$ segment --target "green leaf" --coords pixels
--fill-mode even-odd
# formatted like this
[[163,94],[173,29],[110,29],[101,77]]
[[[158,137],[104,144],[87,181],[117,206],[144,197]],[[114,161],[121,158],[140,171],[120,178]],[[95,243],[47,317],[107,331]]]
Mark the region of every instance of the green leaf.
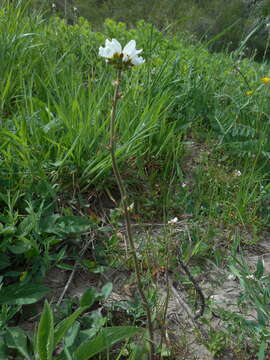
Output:
[[91,222],[88,217],[78,216],[66,216],[52,215],[42,220],[41,229],[44,232],[58,234],[66,235],[71,234],[80,234],[84,232],[88,231],[91,225]]
[[80,327],[80,323],[78,321],[74,321],[76,322],[70,327],[64,340],[65,346],[66,347],[71,348],[74,343],[79,333]]
[[0,359],[8,359],[8,356],[7,351],[8,349],[4,341],[4,338],[0,337]]
[[27,337],[25,333],[21,328],[13,327],[8,327],[6,331],[6,343],[9,349],[10,348],[15,349],[26,359],[30,359],[30,356],[27,349]]
[[257,308],[256,311],[257,309],[257,315],[258,323],[261,327],[265,327],[266,325],[266,318],[263,311],[261,309]]
[[44,306],[41,316],[40,323],[39,321],[36,343],[36,349],[40,360],[52,360],[52,355],[54,348],[54,331],[53,314],[51,308],[49,304],[46,299]]
[[31,283],[33,284],[22,284],[24,285],[16,284],[7,286],[1,288],[0,293],[0,305],[6,304],[11,305],[16,305],[14,304],[20,305],[31,304],[36,302],[40,300],[46,294],[51,290],[44,286],[37,284]]
[[107,299],[111,292],[113,288],[113,284],[112,283],[108,283],[104,285],[101,290],[101,293],[105,299]]
[[14,245],[9,245],[8,247],[9,251],[16,255],[18,254],[22,254],[26,252],[31,249],[32,246],[30,241],[25,239],[25,242],[22,238],[21,240],[17,240]]
[[133,336],[143,330],[140,328],[129,326],[123,326],[121,327],[117,327],[103,328],[97,337],[91,340],[85,342],[80,345],[77,349],[74,354],[75,356],[75,360],[87,360],[97,354],[109,348],[116,343],[122,340]]
[[260,345],[258,355],[258,360],[264,360],[265,358],[265,352],[267,345],[267,344],[264,340]]
[[4,236],[9,235],[7,236],[15,234],[16,230],[17,229],[13,226],[7,226],[1,230],[0,231],[0,235]]
[[65,270],[72,271],[74,269],[74,265],[67,264],[63,263],[61,263],[56,266],[59,268]]
[[65,319],[63,320],[56,326],[54,334],[54,347],[62,340],[65,335],[67,331],[74,323],[81,313],[85,311],[88,307],[89,306],[83,306],[85,307],[81,307],[75,311],[75,312]]
[[8,256],[6,255],[8,254],[2,254],[4,253],[0,254],[0,270],[1,270],[9,266],[10,265],[10,261]]
[[40,223],[40,228],[42,232],[52,233],[56,233],[57,235],[57,228],[56,223],[58,218],[59,219],[61,216],[58,214],[52,214],[54,215],[47,216],[43,218],[41,218]]
[[259,258],[257,262],[255,276],[258,280],[259,279],[263,276],[264,272],[264,265],[262,259],[263,258]]
[[91,307],[95,301],[98,296],[95,290],[96,289],[90,288],[86,290],[80,300],[80,306],[84,306]]

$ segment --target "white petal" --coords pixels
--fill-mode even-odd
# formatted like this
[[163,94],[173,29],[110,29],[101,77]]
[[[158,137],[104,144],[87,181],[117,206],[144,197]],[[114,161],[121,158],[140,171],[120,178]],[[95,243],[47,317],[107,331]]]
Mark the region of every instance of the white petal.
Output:
[[99,47],[99,55],[103,57],[107,57],[105,55],[105,48],[103,47]]
[[132,57],[131,59],[131,63],[136,66],[136,65],[140,65],[144,63],[145,61],[142,57],[135,55],[137,56]]
[[129,61],[130,57],[127,55],[123,53],[123,56],[122,61],[125,62]]
[[138,50],[136,50],[136,42],[135,40],[131,40],[128,44],[127,43],[123,50],[123,54],[131,57],[136,55],[142,52],[142,49]]
[[136,44],[135,40],[132,40],[128,42],[125,46],[123,50],[123,53],[129,55],[133,54],[134,52],[135,50],[136,52]]
[[105,41],[105,47],[100,47],[99,50],[99,55],[105,58],[109,59],[113,57],[116,53],[121,53],[121,50],[122,48],[120,44],[117,40],[113,39],[111,41],[107,39]]
[[122,47],[120,43],[115,39],[112,39],[112,43],[111,41],[113,47],[115,51],[115,53],[119,53],[119,55],[122,51]]

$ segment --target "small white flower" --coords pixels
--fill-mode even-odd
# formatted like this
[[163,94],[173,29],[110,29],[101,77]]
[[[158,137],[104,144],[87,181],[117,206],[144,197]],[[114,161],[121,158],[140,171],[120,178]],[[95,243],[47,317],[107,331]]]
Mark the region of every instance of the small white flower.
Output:
[[174,225],[178,222],[178,218],[176,217],[168,221],[168,225]]
[[220,303],[221,301],[221,297],[219,295],[215,294],[210,296],[211,301],[215,302],[216,303]]
[[248,275],[247,274],[246,279],[248,279],[255,280],[255,276],[252,274]]
[[186,183],[182,183],[181,187],[182,185],[182,188],[184,188],[188,185]]
[[233,274],[229,274],[227,278],[228,280],[232,280],[235,281],[236,280],[236,276]]
[[138,50],[136,48],[136,42],[135,40],[131,40],[122,50],[122,47],[120,43],[115,39],[110,40],[106,39],[105,43],[105,47],[99,47],[99,54],[100,56],[105,58],[107,61],[111,60],[115,57],[122,57],[122,63],[129,63],[135,66],[138,65],[142,64],[146,61],[140,56],[138,56],[142,51],[142,49]]
[[73,7],[73,11],[76,12],[77,12],[78,8],[77,10],[77,7]]
[[54,9],[56,8],[56,4],[54,3],[53,2],[51,6],[53,10]]
[[132,212],[134,208],[134,203],[131,203],[127,208],[128,212]]
[[240,177],[242,174],[240,170],[235,170],[234,174],[236,175],[234,176]]

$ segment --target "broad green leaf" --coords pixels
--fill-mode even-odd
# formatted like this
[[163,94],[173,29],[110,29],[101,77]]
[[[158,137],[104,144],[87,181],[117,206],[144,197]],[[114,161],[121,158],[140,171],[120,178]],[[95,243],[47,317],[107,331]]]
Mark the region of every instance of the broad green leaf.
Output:
[[25,333],[21,328],[13,327],[8,327],[6,333],[6,343],[8,347],[8,348],[12,348],[17,350],[25,359],[30,359],[30,356],[27,349],[27,337]]
[[107,321],[107,318],[102,316],[100,312],[101,311],[92,311],[89,317],[89,320],[91,320],[91,328],[89,329],[80,331],[79,338],[79,339],[81,343],[88,340],[93,339],[100,331],[105,325]]
[[58,220],[61,216],[58,214],[52,214],[54,215],[50,215],[43,218],[41,218],[40,223],[40,228],[42,232],[52,233],[56,233],[57,235],[57,224],[56,226],[57,218]]
[[267,344],[264,340],[260,345],[258,355],[258,360],[264,360],[265,358],[265,351],[267,347]]
[[65,357],[64,360],[73,360],[72,355],[70,352],[68,347],[64,347],[64,348],[63,352]]
[[79,216],[63,216],[57,220],[57,223],[58,229],[62,232],[66,234],[77,234],[85,232],[89,230],[91,223],[89,219],[90,218]]
[[74,354],[75,356],[75,360],[87,360],[99,353],[109,348],[116,343],[122,340],[133,336],[143,330],[140,328],[129,326],[121,326],[118,327],[103,328],[100,333],[96,338],[86,341],[80,345],[77,349]]
[[25,241],[21,240],[17,240],[14,245],[9,245],[8,248],[10,252],[16,255],[18,254],[22,254],[26,252],[31,249],[32,246],[30,241],[28,240]]
[[36,342],[36,350],[39,356],[39,360],[52,360],[52,355],[54,348],[54,331],[53,314],[51,308],[49,304],[46,299],[44,306],[41,316],[40,322],[39,322],[37,335]]
[[78,321],[74,321],[76,322],[69,328],[67,333],[64,339],[65,346],[69,348],[72,347],[78,335],[80,328],[80,323]]
[[0,229],[0,235],[5,236],[13,235],[16,231],[16,228],[13,226],[8,226],[4,227],[1,231]]
[[71,234],[80,234],[89,230],[91,223],[88,217],[78,216],[60,216],[55,214],[48,217],[42,220],[41,227],[42,231],[49,233],[66,235]]
[[0,293],[0,305],[6,304],[11,305],[17,304],[18,305],[31,304],[36,302],[42,298],[46,294],[50,291],[50,289],[41,285],[31,283],[33,284],[22,284],[24,285],[16,284],[7,286],[1,288]]
[[111,292],[113,288],[113,284],[112,283],[108,283],[106,284],[102,287],[101,292],[104,298],[107,299]]
[[85,311],[88,307],[89,306],[83,306],[85,307],[81,307],[75,311],[75,312],[65,319],[63,320],[56,326],[54,334],[54,347],[62,340],[66,333],[69,328],[73,325],[75,321],[81,313]]
[[86,290],[80,300],[80,306],[84,306],[91,307],[95,301],[98,296],[95,290],[96,289],[90,288]]

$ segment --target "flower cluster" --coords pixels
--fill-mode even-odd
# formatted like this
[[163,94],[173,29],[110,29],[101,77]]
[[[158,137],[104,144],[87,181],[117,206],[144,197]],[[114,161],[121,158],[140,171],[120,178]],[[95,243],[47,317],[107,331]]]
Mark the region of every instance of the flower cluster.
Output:
[[122,69],[132,66],[136,66],[144,63],[145,61],[141,56],[137,56],[142,52],[142,49],[138,50],[136,48],[136,44],[135,40],[132,40],[127,43],[123,49],[120,43],[115,39],[110,40],[106,39],[105,43],[105,47],[99,47],[99,55],[105,58],[107,62],[116,66],[117,68]]

